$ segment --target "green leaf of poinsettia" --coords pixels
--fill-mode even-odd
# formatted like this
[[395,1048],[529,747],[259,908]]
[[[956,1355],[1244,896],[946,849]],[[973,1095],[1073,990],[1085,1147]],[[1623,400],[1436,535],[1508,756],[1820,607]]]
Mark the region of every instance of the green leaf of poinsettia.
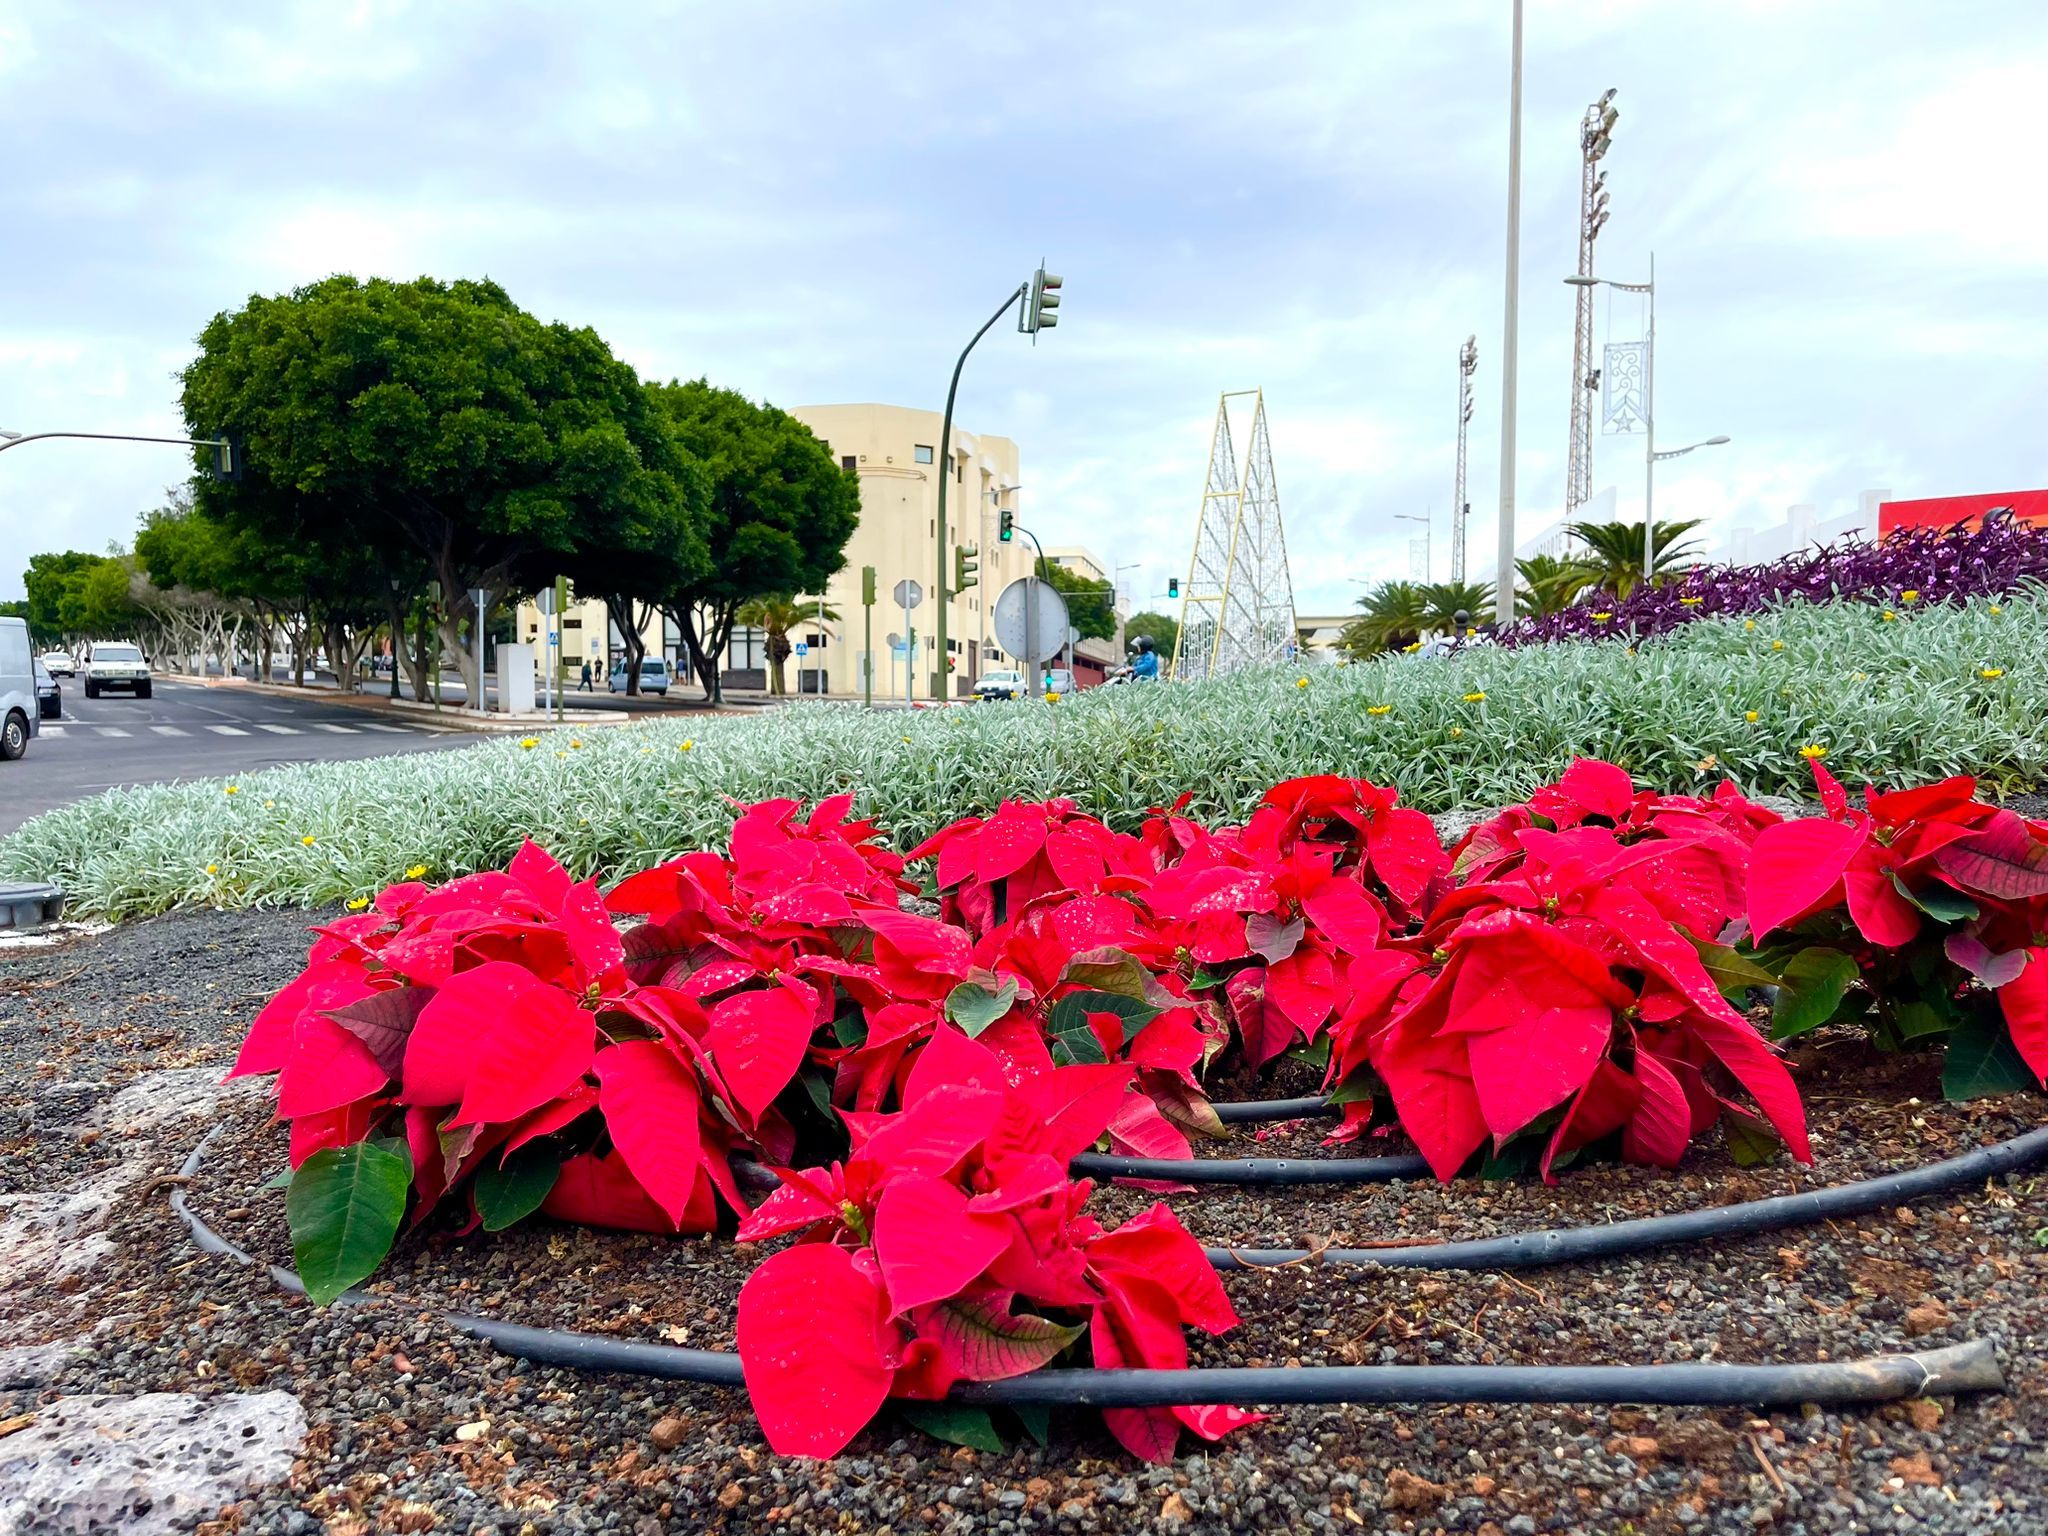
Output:
[[1019,1404],[1012,1407],[1011,1411],[1034,1441],[1041,1446],[1049,1445],[1050,1419],[1050,1409],[1044,1405]]
[[1912,905],[1937,921],[1945,923],[1972,919],[1980,915],[1977,904],[1961,893],[1948,886],[1932,883],[1920,891],[1912,890],[1894,871],[1891,877],[1894,888]]
[[1003,1300],[985,1297],[950,1300],[937,1305],[922,1328],[960,1362],[964,1378],[978,1381],[997,1380],[1025,1374],[1046,1364],[1083,1334],[1081,1325],[1063,1325],[1033,1314],[1012,1314]]
[[1725,1106],[1724,1141],[1732,1160],[1740,1166],[1758,1166],[1773,1159],[1783,1148],[1783,1141],[1766,1121],[1733,1106]]
[[1018,994],[1018,983],[1014,977],[1004,977],[999,989],[994,993],[972,982],[964,982],[952,989],[945,1001],[945,1015],[970,1038],[975,1038],[1009,1012]]
[[523,1144],[508,1157],[502,1166],[489,1162],[478,1172],[473,1187],[475,1204],[485,1230],[497,1232],[515,1224],[538,1209],[555,1184],[560,1172],[561,1161],[558,1149],[543,1139]]
[[1773,1010],[1771,1037],[1781,1041],[1807,1032],[1827,1021],[1859,974],[1855,958],[1843,951],[1822,947],[1812,947],[1802,950],[1787,963],[1779,979],[1780,990]]
[[1959,1101],[2010,1093],[2035,1086],[2035,1080],[2001,1020],[1973,1016],[1960,1023],[1949,1033],[1943,1069],[1942,1087],[1945,1099]]
[[1693,943],[1710,978],[1722,994],[1732,1000],[1741,1001],[1750,988],[1779,985],[1779,977],[1728,945],[1695,939]]
[[411,1176],[409,1160],[378,1144],[361,1143],[316,1151],[296,1170],[286,1199],[296,1265],[310,1300],[323,1306],[372,1273],[389,1252],[403,1218]]
[[1161,1011],[1131,997],[1110,992],[1074,992],[1056,1001],[1047,1021],[1048,1032],[1053,1036],[1055,1060],[1065,1064],[1101,1064],[1109,1059],[1089,1022],[1089,1014],[1114,1013],[1121,1020],[1123,1043],[1128,1044]]
[[945,1442],[993,1452],[1001,1452],[1005,1447],[986,1409],[941,1402],[920,1402],[905,1400],[897,1403],[902,1416],[915,1427],[934,1438]]

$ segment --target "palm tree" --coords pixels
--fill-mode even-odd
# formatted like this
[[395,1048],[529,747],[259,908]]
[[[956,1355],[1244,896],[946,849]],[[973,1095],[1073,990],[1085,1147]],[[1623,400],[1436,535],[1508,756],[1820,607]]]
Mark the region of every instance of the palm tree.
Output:
[[[1567,530],[1589,547],[1585,562],[1594,570],[1597,585],[1624,600],[1643,577],[1644,523],[1615,522],[1601,523],[1573,523]],[[1656,526],[1655,568],[1651,584],[1658,585],[1666,575],[1696,565],[1697,543],[1684,542],[1687,534],[1701,525],[1702,519],[1659,522]]]
[[1599,572],[1583,561],[1540,554],[1516,562],[1525,590],[1517,594],[1517,615],[1533,618],[1547,617],[1571,606],[1580,593],[1595,582]]
[[776,696],[786,693],[784,664],[794,648],[788,637],[790,631],[808,623],[837,622],[839,616],[829,604],[821,605],[814,599],[800,601],[788,594],[768,594],[748,601],[737,610],[736,621],[741,625],[762,630],[766,636],[770,673],[770,692]]
[[1455,628],[1455,615],[1463,611],[1470,626],[1490,622],[1493,610],[1493,592],[1491,586],[1470,582],[1447,582],[1424,585],[1421,591],[1427,606],[1428,628],[1446,632]]
[[1362,614],[1344,627],[1337,644],[1351,659],[1362,659],[1383,651],[1401,648],[1418,640],[1428,618],[1428,605],[1422,587],[1406,581],[1384,581],[1358,601]]

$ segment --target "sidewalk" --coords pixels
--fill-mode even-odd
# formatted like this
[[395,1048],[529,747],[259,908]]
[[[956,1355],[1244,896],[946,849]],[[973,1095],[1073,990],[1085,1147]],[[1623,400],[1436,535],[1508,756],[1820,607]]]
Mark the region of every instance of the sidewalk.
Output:
[[454,699],[438,707],[407,698],[392,699],[381,682],[377,692],[341,689],[328,674],[310,678],[305,686],[276,682],[258,682],[239,676],[190,677],[181,674],[159,673],[156,681],[214,688],[235,688],[283,698],[305,699],[317,697],[329,703],[367,712],[398,714],[448,730],[487,734],[503,734],[541,728],[608,728],[647,720],[711,714],[750,715],[781,701],[743,694],[737,702],[729,695],[723,707],[684,704],[636,711],[622,703],[620,708],[569,705],[560,719],[539,710],[514,714],[495,710],[483,714]]

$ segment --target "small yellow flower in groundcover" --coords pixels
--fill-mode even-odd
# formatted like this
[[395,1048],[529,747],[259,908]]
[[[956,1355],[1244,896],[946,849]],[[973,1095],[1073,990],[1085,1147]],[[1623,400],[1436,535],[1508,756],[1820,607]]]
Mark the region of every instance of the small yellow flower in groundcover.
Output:
[[1785,649],[1785,642],[1775,639],[1771,642],[1773,651],[1781,651]]
[[273,800],[266,800],[264,803],[265,809],[274,808],[276,802]]
[[1985,679],[1996,679],[2004,676],[2004,668],[1986,667],[1980,669],[1979,676]]
[[1470,703],[1484,702],[1486,695],[1484,691],[1472,691],[1464,695],[1464,701]]
[[361,896],[349,899],[345,904],[347,910],[351,912],[360,912],[366,909],[370,904],[369,898]]
[[423,878],[430,872],[427,864],[417,864],[407,868],[404,873],[404,878],[408,880],[418,880]]
[[1298,678],[1296,685],[1298,689],[1306,689],[1309,685],[1309,679],[1304,676]]
[[1419,640],[1404,647],[1404,653],[1414,653],[1421,650],[1423,642]]
[[224,794],[231,796],[235,795],[239,793],[239,786],[231,784],[224,787]]
[[904,744],[912,744],[912,738],[908,735],[904,735],[901,739]]
[[1369,716],[1384,716],[1390,713],[1392,709],[1392,704],[1382,704],[1367,707],[1366,712]]
[[309,834],[301,837],[300,841],[303,846],[310,847],[315,846],[317,840],[314,835]]
[[583,744],[579,738],[571,738],[569,745],[571,749],[580,749]]
[[1917,589],[1906,589],[1901,592],[1900,597],[1902,603],[1911,604],[1917,601],[1920,594]]
[[1746,722],[1753,723],[1758,721],[1760,713],[1756,710],[1748,710],[1745,715]]
[[1809,761],[1813,761],[1823,758],[1827,755],[1828,748],[1820,744],[1808,744],[1800,747],[1800,755]]
[[1690,607],[1693,606],[1698,606],[1703,603],[1703,598],[1699,596],[1685,596],[1680,598],[1681,605]]
[[691,751],[694,746],[694,739],[685,739],[678,747],[679,751],[686,752]]
[[1994,616],[2001,615],[2003,611],[2002,605],[1996,604],[1991,604],[1988,609],[1988,613]]
[[1610,621],[1613,616],[1611,611],[1599,611],[1592,614],[1593,621],[1604,623]]
[[209,876],[217,875],[218,871],[218,864],[210,863],[204,868],[204,873]]
[[1881,620],[1884,622],[1895,622],[1897,618],[1896,612],[1890,609],[1885,609],[1881,614]]
[[1451,737],[1456,738],[1462,737],[1464,733],[1463,728],[1455,726],[1451,728],[1449,733]]
[[1745,631],[1754,631],[1756,627],[1756,622],[1752,619],[1746,619],[1744,625]]
[[539,739],[535,737],[526,737],[521,739],[520,744],[521,748],[525,750],[531,750],[537,748],[539,744]]

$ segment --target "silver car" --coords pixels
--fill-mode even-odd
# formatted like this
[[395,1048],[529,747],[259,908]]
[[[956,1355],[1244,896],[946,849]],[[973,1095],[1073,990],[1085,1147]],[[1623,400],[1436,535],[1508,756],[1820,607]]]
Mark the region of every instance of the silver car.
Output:
[[152,697],[151,672],[139,647],[128,642],[94,642],[89,648],[84,664],[84,694],[89,699],[95,699],[103,692],[113,689],[131,690],[137,698],[146,700]]

